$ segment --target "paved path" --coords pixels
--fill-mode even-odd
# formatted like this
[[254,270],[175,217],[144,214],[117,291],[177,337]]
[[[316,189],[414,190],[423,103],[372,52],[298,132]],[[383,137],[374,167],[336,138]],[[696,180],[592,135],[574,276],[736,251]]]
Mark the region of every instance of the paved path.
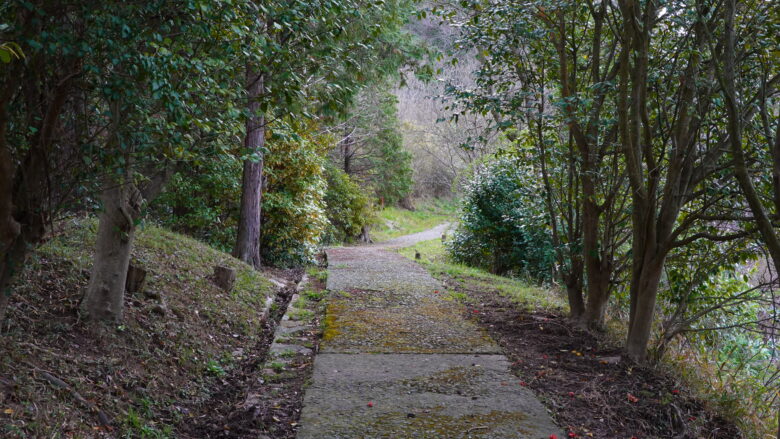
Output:
[[484,331],[463,317],[463,306],[441,297],[442,286],[420,266],[388,249],[411,245],[419,241],[439,238],[446,226],[370,246],[328,249],[329,275],[326,287],[331,291],[326,318],[326,327],[320,352],[315,359],[312,383],[306,391],[298,439],[370,439],[441,438],[547,439],[553,434],[564,437],[537,399],[509,372],[509,363],[499,348]]

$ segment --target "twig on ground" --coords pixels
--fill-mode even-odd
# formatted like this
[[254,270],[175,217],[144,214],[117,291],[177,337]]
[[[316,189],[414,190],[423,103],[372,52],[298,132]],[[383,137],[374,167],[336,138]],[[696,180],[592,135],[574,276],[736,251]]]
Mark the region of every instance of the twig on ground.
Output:
[[101,426],[107,427],[111,425],[111,422],[107,415],[94,404],[88,401],[79,393],[68,384],[66,382],[49,372],[39,368],[32,364],[24,362],[34,370],[38,372],[43,379],[54,387],[67,391],[74,399],[89,411],[96,414]]

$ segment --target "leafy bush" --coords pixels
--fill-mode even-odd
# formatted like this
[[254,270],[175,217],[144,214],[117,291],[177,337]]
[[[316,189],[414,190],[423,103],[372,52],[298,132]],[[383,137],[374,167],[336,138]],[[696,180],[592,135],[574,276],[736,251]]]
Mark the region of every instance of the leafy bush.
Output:
[[325,211],[325,195],[327,184],[325,178],[325,152],[332,147],[334,141],[328,136],[318,135],[316,127],[293,122],[280,126],[268,141],[265,168],[267,180],[263,198],[263,219],[261,251],[265,263],[280,266],[293,266],[313,261],[328,223]]
[[371,200],[366,194],[364,190],[339,168],[329,163],[326,167],[327,190],[325,195],[326,213],[330,225],[323,241],[330,243],[347,242],[358,236],[361,232],[363,227],[371,224],[374,220],[374,213]]
[[496,274],[526,275],[538,280],[549,280],[554,262],[554,253],[548,219],[544,206],[539,180],[530,167],[524,166],[514,160],[502,158],[478,171],[466,188],[459,225],[448,245],[449,252],[456,261],[476,267],[485,268]]
[[228,153],[216,154],[212,159],[182,169],[173,176],[166,189],[152,204],[150,208],[152,218],[165,227],[197,238],[222,251],[230,252],[235,241],[240,204],[242,163],[240,158]]

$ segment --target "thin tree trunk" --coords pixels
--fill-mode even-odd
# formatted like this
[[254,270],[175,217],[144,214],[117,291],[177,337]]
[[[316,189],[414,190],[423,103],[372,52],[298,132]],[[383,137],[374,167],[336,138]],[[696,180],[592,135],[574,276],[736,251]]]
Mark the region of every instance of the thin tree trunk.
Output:
[[586,157],[581,174],[581,181],[583,188],[583,247],[582,251],[587,277],[587,302],[582,324],[593,329],[602,329],[604,325],[606,307],[609,297],[609,282],[611,275],[611,264],[607,261],[603,261],[599,245],[600,213],[594,200],[596,195],[594,185],[589,176],[592,167]]
[[352,162],[353,152],[351,147],[352,139],[348,132],[347,135],[343,142],[343,169],[345,174],[351,175],[352,169]]
[[260,106],[259,99],[263,92],[263,75],[248,69],[247,79],[248,103],[249,118],[246,123],[246,130],[244,148],[255,157],[245,160],[243,170],[241,203],[237,239],[233,255],[258,269],[261,265],[260,247],[263,164],[262,157],[265,139],[265,123],[264,116],[260,114]]
[[585,312],[585,304],[583,298],[583,286],[582,277],[583,269],[581,260],[574,258],[571,262],[571,270],[565,277],[565,282],[567,293],[568,301],[570,308],[570,318],[576,322],[581,320]]
[[644,362],[647,357],[647,348],[650,339],[658,290],[666,256],[662,256],[660,260],[654,259],[650,260],[646,259],[641,266],[641,272],[637,276],[636,291],[630,292],[635,301],[633,316],[630,322],[626,345],[626,350],[629,357],[638,362]]
[[[13,194],[14,164],[9,150],[6,145],[7,111],[7,93],[3,93],[3,100],[0,104],[0,327],[4,319],[5,313],[11,294],[10,283],[24,260],[24,251],[19,259],[21,226],[13,216],[14,207],[13,202]],[[24,249],[23,242],[20,249]]]
[[135,231],[135,223],[141,212],[141,195],[137,188],[130,182],[117,183],[113,181],[107,181],[101,195],[104,210],[100,213],[94,261],[89,282],[81,307],[82,313],[91,319],[118,322],[122,320],[125,285]]

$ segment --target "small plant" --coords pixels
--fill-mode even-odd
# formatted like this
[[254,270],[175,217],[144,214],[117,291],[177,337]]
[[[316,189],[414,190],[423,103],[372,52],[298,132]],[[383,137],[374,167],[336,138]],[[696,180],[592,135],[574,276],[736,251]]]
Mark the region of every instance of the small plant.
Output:
[[227,373],[220,363],[215,360],[209,360],[206,366],[206,371],[211,375],[218,377],[222,377]]
[[312,311],[303,309],[294,309],[290,314],[290,319],[296,321],[309,321],[314,317],[314,313]]
[[284,369],[285,367],[284,363],[278,362],[273,362],[269,364],[269,368],[273,370],[273,371],[277,373],[281,373]]
[[153,422],[148,421],[132,407],[130,407],[123,422],[125,429],[123,437],[128,438],[157,439],[167,439],[173,437],[171,426],[166,425],[159,427],[155,426]]
[[309,300],[317,302],[323,299],[325,295],[325,292],[323,291],[305,290],[303,293],[304,297]]
[[281,353],[278,355],[282,358],[292,358],[296,356],[296,352],[293,350],[286,350]]
[[321,282],[325,282],[327,279],[327,270],[319,268],[315,266],[307,267],[307,274],[308,276],[316,279]]

